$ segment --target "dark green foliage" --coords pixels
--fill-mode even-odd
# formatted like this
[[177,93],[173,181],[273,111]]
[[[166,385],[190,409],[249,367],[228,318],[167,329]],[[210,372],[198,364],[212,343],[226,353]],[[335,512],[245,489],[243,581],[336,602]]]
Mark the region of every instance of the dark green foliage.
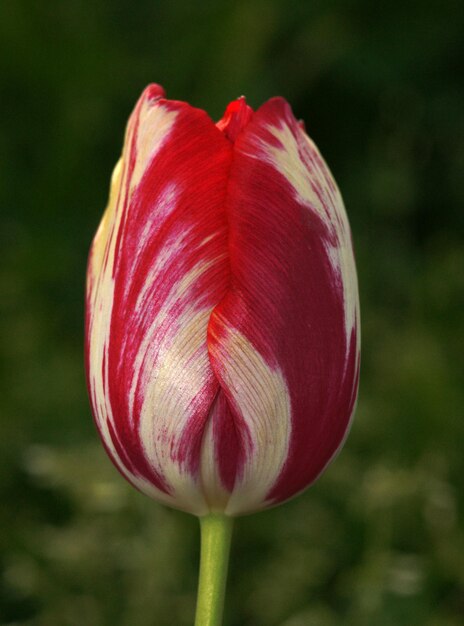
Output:
[[126,119],[142,88],[151,80],[163,84],[171,98],[185,99],[219,117],[228,101],[244,93],[254,107],[277,93],[288,99],[329,162],[345,198],[355,240],[361,290],[363,331],[363,368],[357,417],[344,451],[319,482],[305,494],[281,508],[240,520],[235,531],[225,626],[459,626],[464,616],[464,525],[463,521],[464,429],[463,341],[464,277],[463,222],[464,187],[464,14],[458,2],[393,2],[284,0],[224,2],[150,1],[37,2],[1,0],[0,33],[1,346],[0,493],[0,624],[15,626],[186,626],[193,622],[199,537],[196,520],[157,505],[132,490],[112,468],[97,439],[87,402],[82,364],[83,294],[87,250],[105,205],[111,170],[119,154]]

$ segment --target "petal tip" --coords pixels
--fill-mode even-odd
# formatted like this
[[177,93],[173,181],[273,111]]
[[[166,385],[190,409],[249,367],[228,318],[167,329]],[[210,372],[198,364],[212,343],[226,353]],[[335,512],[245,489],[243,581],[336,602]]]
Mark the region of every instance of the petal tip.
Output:
[[166,93],[163,87],[156,83],[150,83],[145,89],[143,93],[144,98],[150,101],[155,101],[161,98],[166,98]]
[[246,102],[246,98],[243,95],[230,103],[227,107],[223,117],[216,125],[231,142],[234,142],[239,134],[249,123],[253,115],[254,111]]

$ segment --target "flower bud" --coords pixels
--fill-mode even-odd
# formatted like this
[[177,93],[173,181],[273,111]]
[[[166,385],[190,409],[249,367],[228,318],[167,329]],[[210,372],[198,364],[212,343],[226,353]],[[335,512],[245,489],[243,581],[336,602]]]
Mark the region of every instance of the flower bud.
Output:
[[254,112],[242,97],[229,105],[222,120],[215,125],[206,113],[183,102],[167,100],[161,87],[152,84],[143,93],[128,122],[122,156],[113,173],[109,202],[91,248],[88,266],[86,314],[86,364],[89,395],[96,424],[106,449],[117,468],[136,488],[161,502],[200,515],[218,511],[234,517],[283,502],[312,483],[319,476],[344,441],[354,409],[359,378],[359,315],[357,281],[349,226],[340,193],[322,157],[283,98],[273,98]]

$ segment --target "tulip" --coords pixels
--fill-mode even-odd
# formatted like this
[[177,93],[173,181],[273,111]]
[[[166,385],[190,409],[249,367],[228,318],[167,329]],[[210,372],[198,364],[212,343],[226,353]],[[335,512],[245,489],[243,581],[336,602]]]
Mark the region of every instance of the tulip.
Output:
[[359,372],[359,314],[357,280],[349,225],[340,193],[321,155],[283,98],[272,98],[254,112],[243,97],[229,104],[223,117],[216,125],[205,112],[184,102],[165,99],[163,88],[151,84],[142,94],[128,123],[122,155],[113,173],[108,205],[91,247],[88,267],[86,309],[86,366],[89,395],[95,421],[106,450],[116,467],[133,486],[156,500],[209,520],[221,520],[264,509],[289,499],[315,481],[340,448],[346,436],[355,406]]

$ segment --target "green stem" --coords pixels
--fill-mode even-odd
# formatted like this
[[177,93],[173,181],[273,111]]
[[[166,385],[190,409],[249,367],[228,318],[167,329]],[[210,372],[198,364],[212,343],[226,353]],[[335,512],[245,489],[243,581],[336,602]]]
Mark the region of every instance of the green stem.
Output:
[[233,518],[222,515],[211,514],[200,518],[201,538],[201,550],[199,580],[195,626],[221,626],[225,594],[230,547],[233,523]]

